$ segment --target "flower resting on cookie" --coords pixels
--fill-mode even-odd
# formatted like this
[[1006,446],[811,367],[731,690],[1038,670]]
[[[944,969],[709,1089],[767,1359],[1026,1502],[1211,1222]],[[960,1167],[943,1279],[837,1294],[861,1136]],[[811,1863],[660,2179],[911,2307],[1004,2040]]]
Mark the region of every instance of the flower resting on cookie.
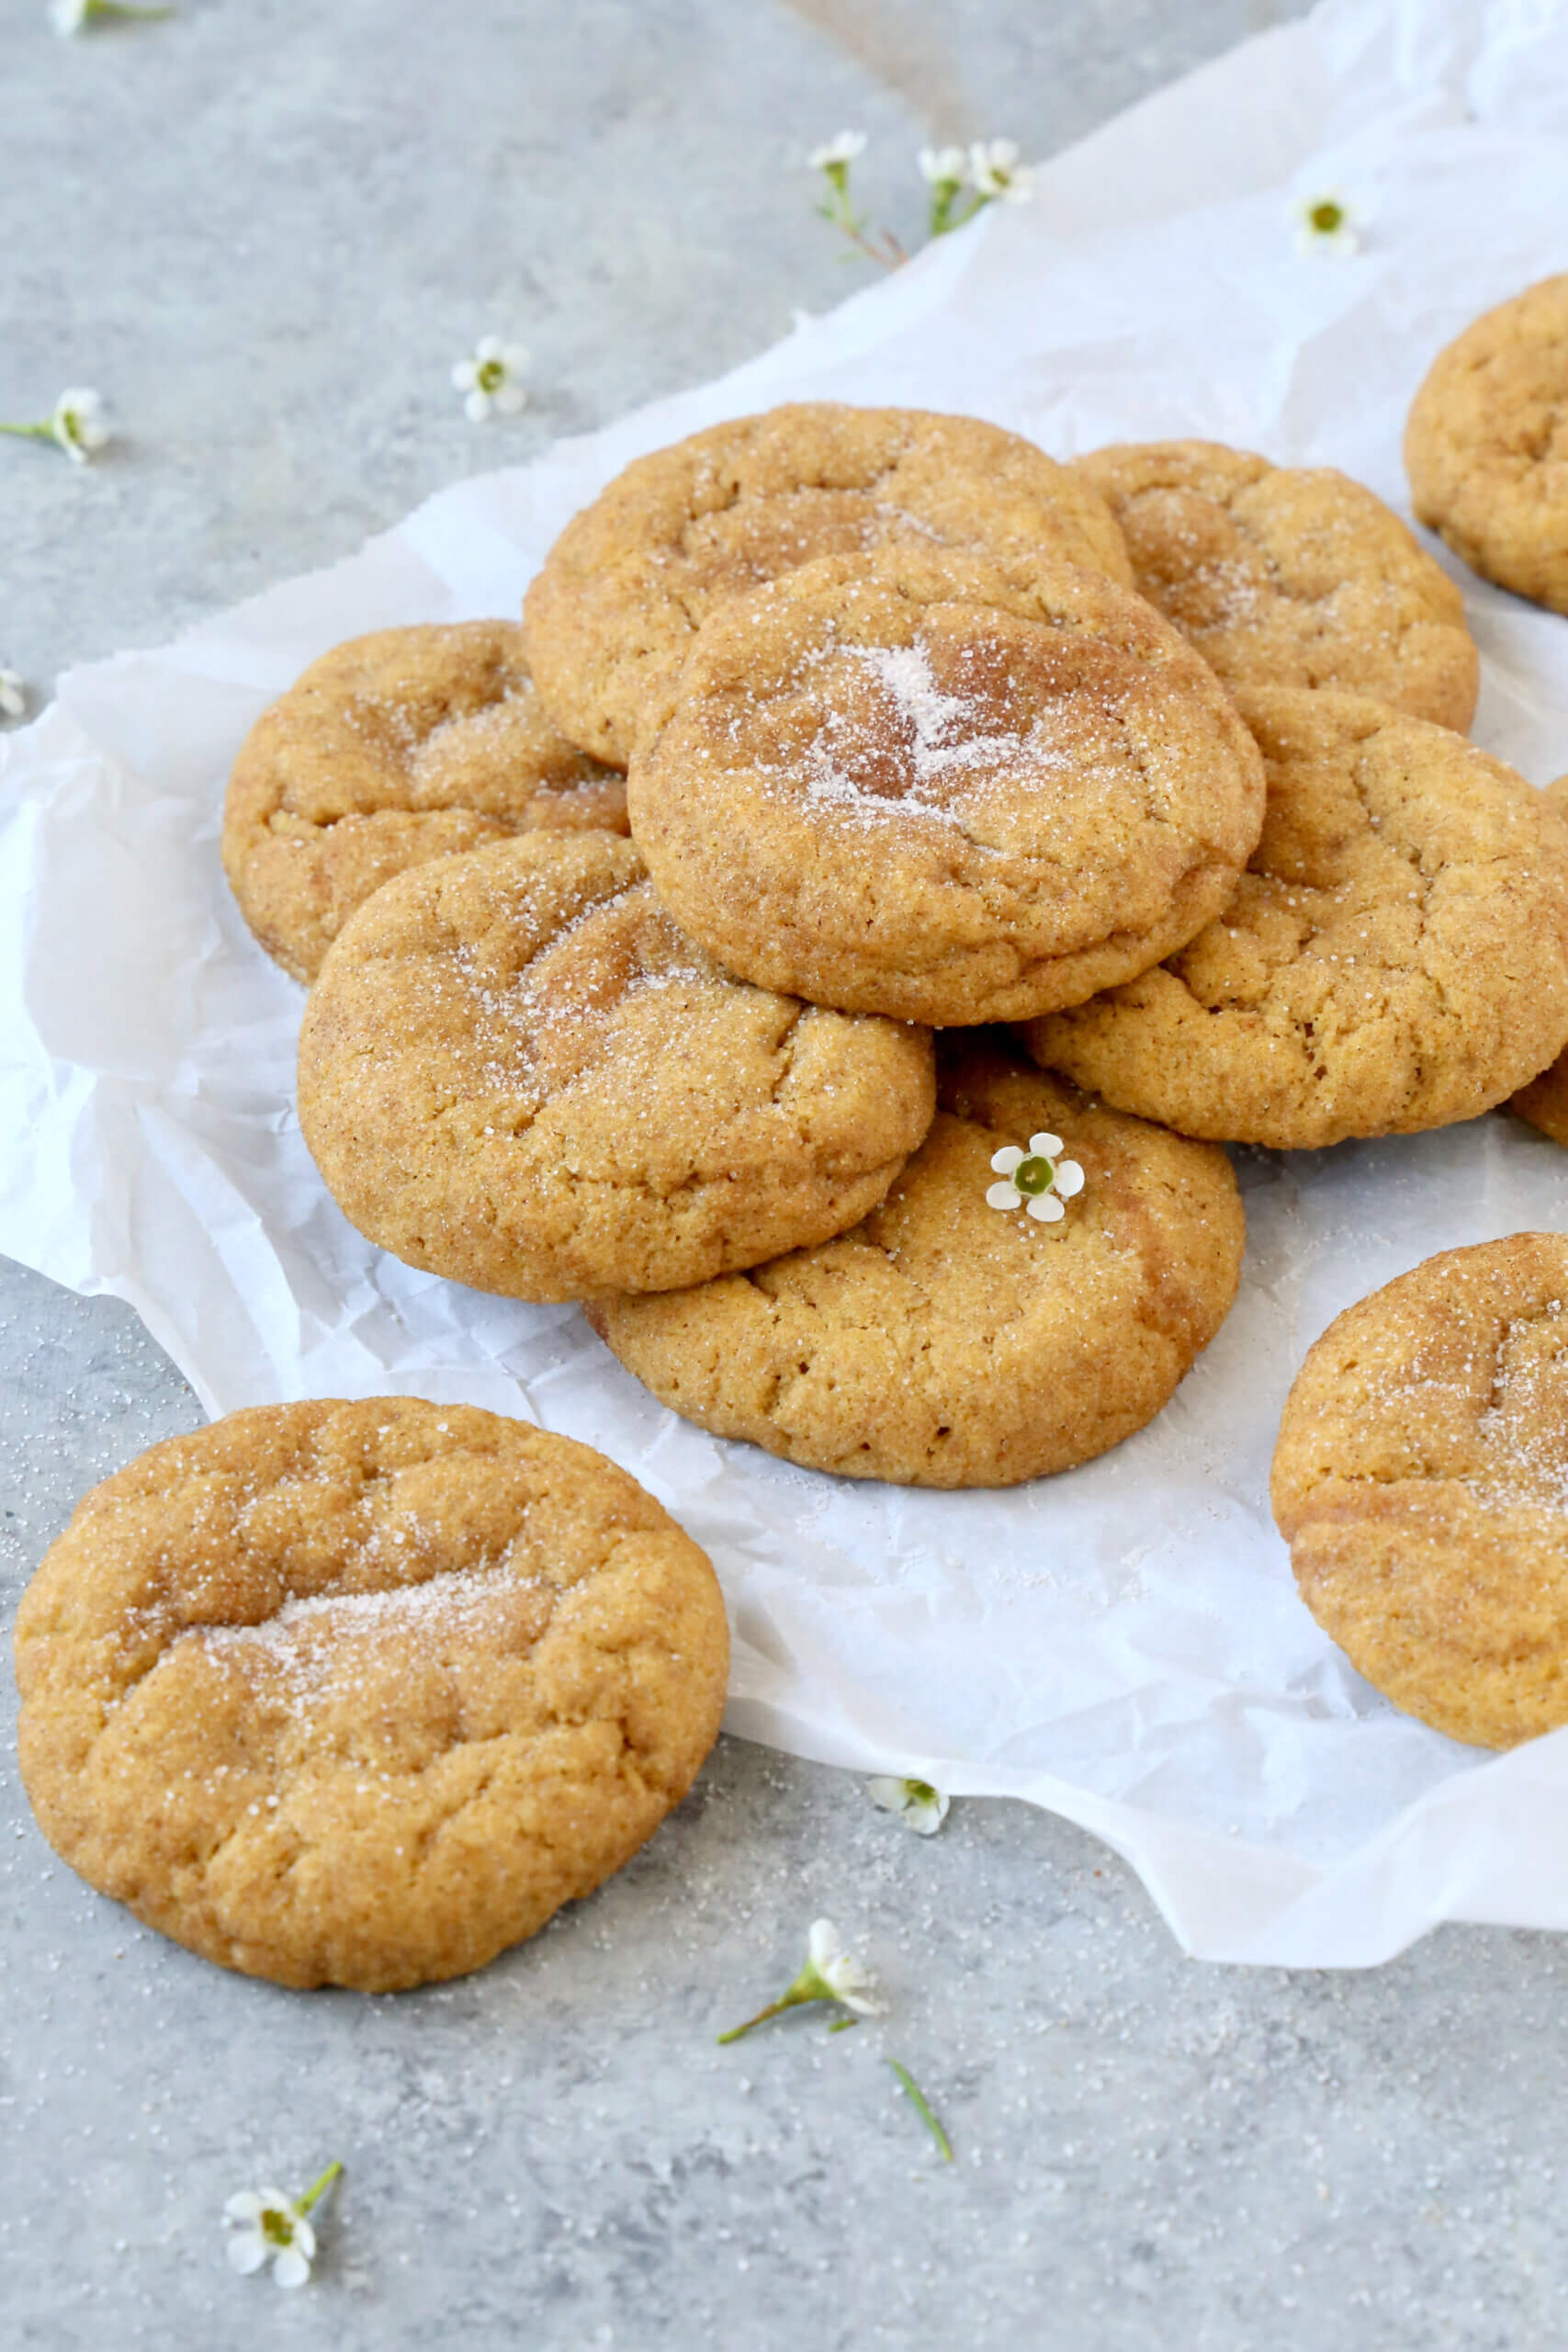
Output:
[[492,412],[508,416],[519,413],[526,403],[526,394],[518,379],[530,364],[526,347],[492,336],[481,337],[470,356],[454,364],[450,378],[455,388],[465,393],[464,409],[470,422],[482,423]]
[[286,2289],[305,2284],[316,2249],[315,2233],[306,2217],[344,2169],[341,2162],[334,2160],[299,2198],[291,2200],[274,2188],[240,2192],[225,2201],[224,2215],[230,2233],[226,2245],[227,2261],[237,2273],[249,2274],[273,2260],[276,2284]]
[[108,443],[110,435],[104,419],[104,404],[100,393],[89,388],[69,388],[61,393],[49,418],[32,423],[0,423],[0,434],[53,441],[76,463],[84,464]]
[[1027,1152],[1016,1146],[1004,1147],[992,1156],[990,1166],[1004,1181],[988,1188],[985,1198],[993,1208],[1010,1213],[1023,1205],[1031,1218],[1052,1223],[1065,1216],[1064,1202],[1083,1191],[1085,1177],[1080,1164],[1060,1157],[1065,1148],[1060,1137],[1043,1131],[1031,1136]]
[[816,2002],[834,2002],[858,2016],[877,2016],[886,2013],[875,1973],[844,1950],[833,1923],[818,1918],[809,1929],[807,1961],[784,1994],[742,2024],[716,2037],[721,2045],[737,2041],[759,2025],[795,2007]]
[[897,1815],[908,1828],[924,1837],[939,1832],[949,1810],[950,1802],[945,1794],[921,1779],[878,1776],[867,1781],[867,1792],[877,1808]]
[[1292,199],[1292,212],[1296,223],[1298,249],[1304,254],[1320,254],[1340,258],[1349,257],[1359,250],[1362,240],[1357,219],[1345,198],[1337,190],[1328,189]]

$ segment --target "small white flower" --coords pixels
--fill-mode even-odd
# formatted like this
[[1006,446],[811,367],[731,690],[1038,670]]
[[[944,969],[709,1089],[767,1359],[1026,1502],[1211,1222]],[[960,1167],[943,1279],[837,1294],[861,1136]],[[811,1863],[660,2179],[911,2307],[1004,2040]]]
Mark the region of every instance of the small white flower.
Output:
[[919,1779],[876,1776],[868,1781],[867,1788],[873,1803],[880,1809],[898,1815],[908,1828],[922,1836],[932,1836],[940,1830],[950,1808],[950,1799],[931,1784]]
[[453,385],[467,395],[463,405],[470,422],[482,422],[493,412],[506,415],[518,413],[526,404],[526,393],[517,379],[530,365],[526,347],[490,335],[478,342],[472,356],[457,363],[450,373]]
[[813,149],[807,158],[807,168],[830,172],[836,167],[842,167],[856,160],[864,151],[867,144],[866,133],[845,130],[830,141]]
[[858,2015],[874,2016],[886,2013],[875,1973],[842,1949],[837,1929],[829,1920],[818,1919],[809,1929],[807,1960],[785,1992],[741,2025],[716,2037],[721,2044],[737,2041],[761,2024],[795,2007],[816,2002],[836,2002]]
[[1012,1211],[1024,1204],[1032,1219],[1055,1222],[1065,1216],[1063,1202],[1082,1191],[1086,1178],[1078,1163],[1060,1158],[1065,1145],[1055,1135],[1041,1132],[1031,1136],[1027,1153],[1017,1146],[1006,1146],[991,1157],[991,1169],[1007,1181],[987,1189],[987,1203],[997,1210]]
[[969,175],[967,160],[964,149],[956,144],[939,149],[922,148],[919,154],[919,166],[923,178],[931,187],[955,189],[966,185]]
[[970,148],[970,167],[975,188],[986,198],[1015,203],[1028,201],[1032,194],[1033,170],[1020,164],[1017,143],[1010,140],[998,140],[987,142],[976,141]]
[[299,2199],[290,2199],[275,2188],[240,2192],[227,2199],[223,2211],[229,2232],[225,2251],[231,2267],[243,2276],[254,2272],[272,2259],[276,2283],[282,2288],[295,2288],[306,2283],[316,2250],[316,2234],[305,2217],[344,2169],[335,2160]]
[[25,682],[19,673],[8,669],[0,668],[0,713],[8,718],[20,719],[25,714],[27,706]]
[[69,388],[58,397],[49,424],[51,435],[74,462],[85,465],[91,456],[107,445],[110,435],[104,419],[104,405],[100,393],[89,388]]
[[1295,221],[1298,250],[1304,254],[1323,254],[1346,259],[1359,251],[1362,242],[1361,229],[1347,199],[1337,190],[1329,189],[1292,199],[1290,212]]

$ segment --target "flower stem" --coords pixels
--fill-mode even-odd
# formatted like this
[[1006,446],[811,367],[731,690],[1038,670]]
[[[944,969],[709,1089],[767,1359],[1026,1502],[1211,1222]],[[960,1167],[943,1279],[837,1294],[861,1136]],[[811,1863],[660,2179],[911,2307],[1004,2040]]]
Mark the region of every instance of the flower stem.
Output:
[[943,2159],[951,2163],[953,2159],[953,2152],[946,2132],[907,2068],[896,2060],[889,2059],[888,2063],[928,2131],[933,2139]]
[[0,423],[0,433],[20,437],[54,438],[52,424],[46,422],[33,424]]
[[813,1996],[800,1994],[793,1985],[785,1994],[767,2006],[744,2023],[719,2035],[716,2039],[720,2045],[728,2044],[739,2039],[757,2027]]
[[[341,2160],[333,2160],[322,2172],[312,2185],[294,2202],[297,2214],[303,2216],[308,2214],[344,2169]],[[165,10],[158,13],[166,14],[173,12]]]
[[86,17],[90,20],[114,19],[130,21],[154,21],[171,18],[177,13],[173,6],[131,5],[131,0],[87,0]]

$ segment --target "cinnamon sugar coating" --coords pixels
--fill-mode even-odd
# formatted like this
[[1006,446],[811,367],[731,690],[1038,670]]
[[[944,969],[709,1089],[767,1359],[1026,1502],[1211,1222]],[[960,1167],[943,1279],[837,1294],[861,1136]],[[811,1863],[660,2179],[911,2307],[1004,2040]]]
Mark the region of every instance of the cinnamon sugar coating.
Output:
[[[884,1204],[842,1238],[741,1274],[663,1296],[595,1300],[588,1317],[621,1362],[676,1412],[721,1436],[745,1440],[795,1464],[840,1476],[942,1488],[1009,1486],[1068,1468],[1117,1444],[1157,1414],[1222,1323],[1235,1295],[1246,1233],[1241,1200],[1225,1154],[1092,1104],[1071,1086],[1024,1067],[995,1035],[944,1040],[937,1121]],[[993,1154],[1043,1129],[1057,1136],[1086,1179],[1059,1222],[1047,1224],[989,1204]]]
[[1373,492],[1334,469],[1280,469],[1258,456],[1201,440],[1110,446],[1077,460],[1079,472],[1105,497],[1122,528],[1137,585],[1228,684],[1341,688],[1374,696],[1409,714],[1463,731],[1473,716],[1479,681],[1478,654],[1465,625],[1461,594],[1401,521]]
[[521,628],[513,622],[476,621],[383,630],[341,644],[315,662],[253,728],[234,763],[225,806],[222,853],[226,873],[247,922],[263,946],[296,978],[309,983],[346,918],[383,882],[415,865],[533,829],[627,831],[623,778],[568,743],[547,718],[524,660]]
[[1022,437],[975,418],[826,402],[794,403],[715,426],[634,462],[566,527],[526,594],[524,621],[528,654],[550,712],[566,735],[601,758],[626,765],[640,736],[647,696],[684,657],[697,627],[723,602],[824,555],[864,555],[891,545],[967,548],[997,559],[1047,557],[1074,561],[1130,585],[1131,574],[1118,528],[1097,492]]
[[655,896],[635,846],[604,834],[534,834],[423,866],[389,883],[352,919],[328,955],[306,1008],[299,1046],[299,1114],[306,1140],[335,1200],[361,1232],[407,1262],[485,1290],[536,1300],[570,1299],[605,1289],[660,1289],[698,1281],[844,1229],[881,1198],[928,1128],[934,1105],[931,1045],[926,1031],[841,1015],[733,979],[678,928]]
[[994,566],[964,552],[897,547],[869,559],[828,557],[722,607],[705,621],[681,674],[668,684],[627,781],[633,834],[674,918],[735,973],[826,1004],[945,1026],[1022,1017],[1081,1000],[1162,959],[1220,910],[1258,836],[1263,805],[1262,763],[1227,695],[1185,641],[1138,597],[1073,565]]
[[491,1413],[399,1397],[256,1408],[154,1447],[85,1497],[24,1594],[16,1626],[21,1772],[43,1833],[76,1871],[159,1930],[213,1962],[288,1985],[392,1991],[475,1970],[623,1865],[686,1792],[718,1729],[728,1663],[724,1604],[707,1558],[627,1474],[586,1447]]
[[1400,1708],[1459,1740],[1502,1748],[1568,1723],[1568,1237],[1528,1232],[1433,1257],[1340,1315],[1310,1351],[1287,1400],[1274,1459],[1270,1498],[1304,1601],[1360,1672]]
[[1269,795],[1262,838],[1224,910],[1172,959],[1089,1002],[1027,1026],[1030,1051],[1114,1103],[1195,1136],[1291,1148],[1324,1146],[1351,1136],[1421,1131],[1480,1114],[1547,1064],[1568,1038],[1568,820],[1511,769],[1458,735],[1354,695],[1238,688],[1236,700],[1264,754]]

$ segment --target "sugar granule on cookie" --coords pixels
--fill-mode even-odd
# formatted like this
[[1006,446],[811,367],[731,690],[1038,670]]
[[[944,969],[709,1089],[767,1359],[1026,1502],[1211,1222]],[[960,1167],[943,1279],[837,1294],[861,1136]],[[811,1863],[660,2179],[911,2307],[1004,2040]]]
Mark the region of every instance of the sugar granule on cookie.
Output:
[[88,1883],[206,1959],[286,1984],[392,1991],[477,1969],[622,1865],[684,1794],[719,1728],[728,1657],[724,1605],[708,1559],[630,1476],[591,1449],[498,1415],[406,1397],[254,1408],[152,1449],[85,1498],[23,1595],[16,1626],[21,1775],[44,1836]]

